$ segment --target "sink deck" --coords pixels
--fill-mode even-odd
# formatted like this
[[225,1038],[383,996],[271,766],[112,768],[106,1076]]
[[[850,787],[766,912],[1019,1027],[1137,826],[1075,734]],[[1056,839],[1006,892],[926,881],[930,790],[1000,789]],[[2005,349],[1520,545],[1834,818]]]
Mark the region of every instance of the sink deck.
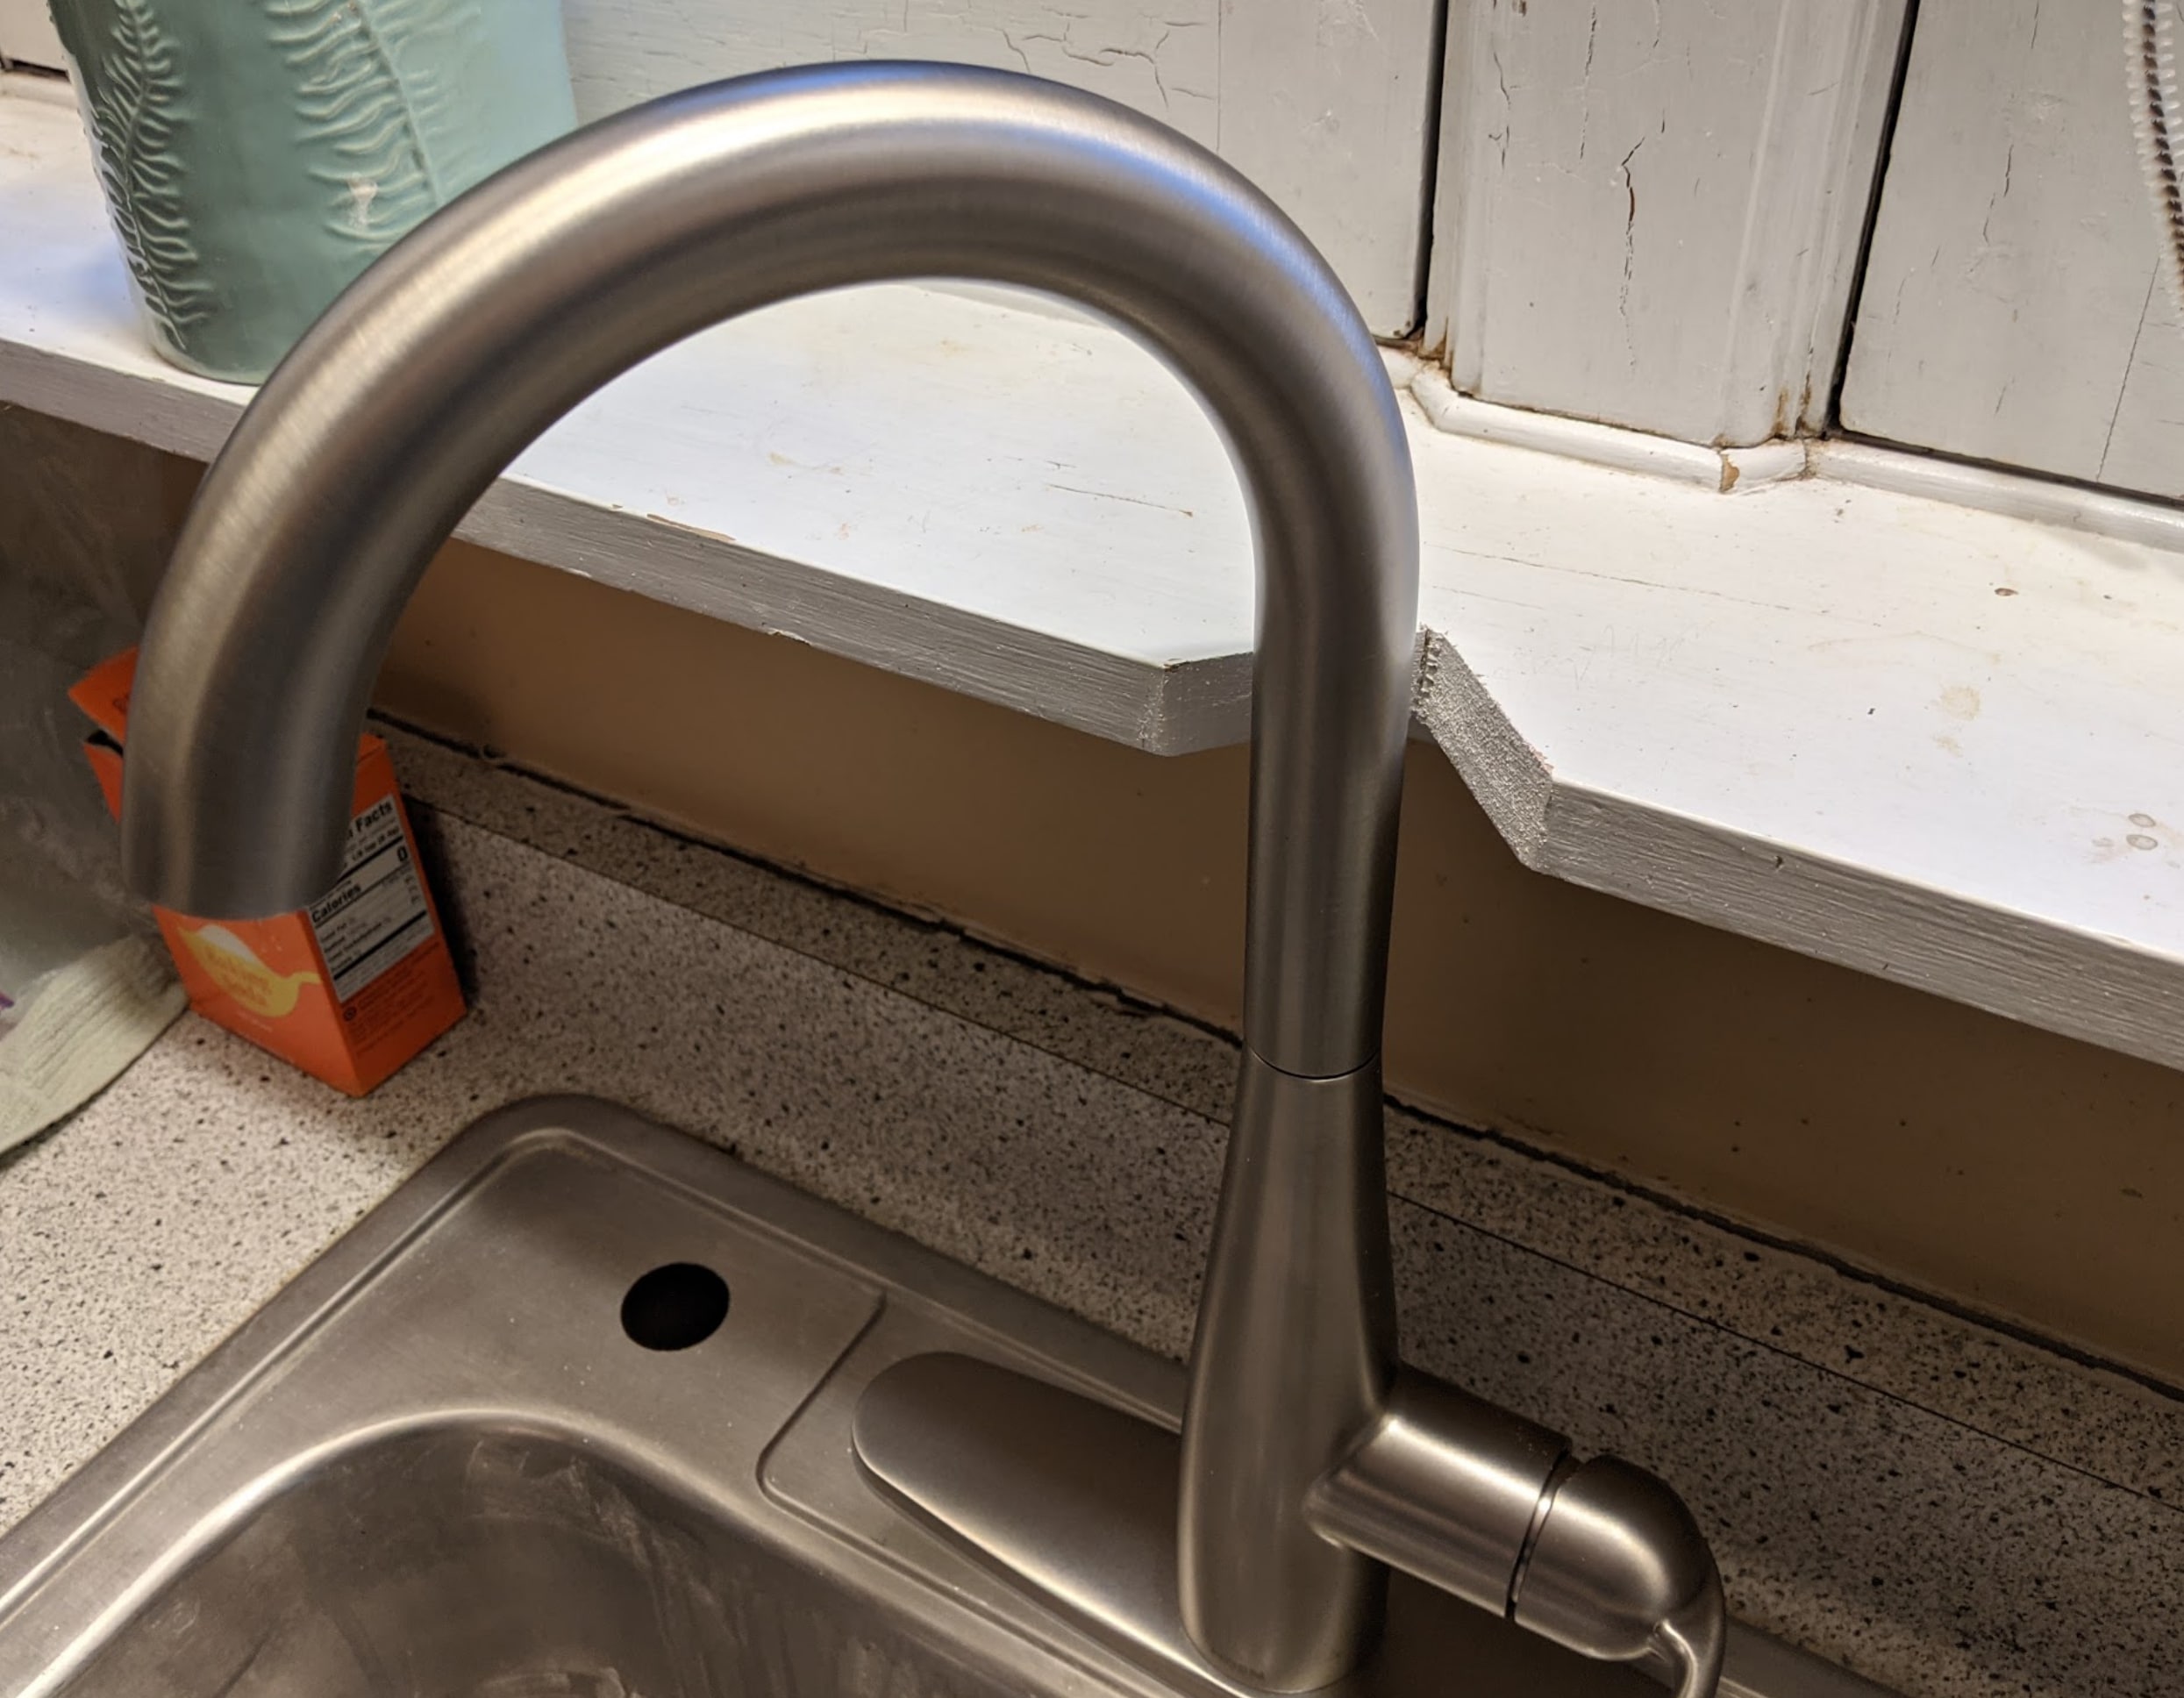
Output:
[[[905,1355],[953,1349],[1044,1376],[1173,1427],[1183,1382],[1175,1366],[609,1104],[565,1097],[516,1105],[483,1119],[351,1232],[0,1544],[0,1695],[115,1698],[721,1698],[721,1694],[1154,1694],[1177,1691],[885,1502],[856,1470],[848,1429],[864,1385]],[[1658,1689],[1625,1670],[1581,1661],[1422,1588],[1398,1585],[1388,1649],[1360,1685],[1372,1694],[1462,1688],[1477,1698],[1628,1698]],[[645,1348],[624,1327],[625,1296],[648,1271],[680,1262],[713,1270],[730,1295],[717,1329],[677,1349]],[[1876,1690],[1752,1633],[1732,1643],[1731,1698],[1853,1698]]]

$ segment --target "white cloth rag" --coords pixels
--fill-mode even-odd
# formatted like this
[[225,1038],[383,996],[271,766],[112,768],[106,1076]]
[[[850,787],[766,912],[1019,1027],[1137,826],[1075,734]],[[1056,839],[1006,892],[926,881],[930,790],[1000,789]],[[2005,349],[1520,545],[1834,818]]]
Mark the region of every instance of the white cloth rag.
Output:
[[12,1023],[0,1034],[0,1152],[23,1142],[86,1102],[133,1062],[182,1011],[188,999],[163,950],[152,939],[132,935],[107,944],[39,978],[13,1014]]

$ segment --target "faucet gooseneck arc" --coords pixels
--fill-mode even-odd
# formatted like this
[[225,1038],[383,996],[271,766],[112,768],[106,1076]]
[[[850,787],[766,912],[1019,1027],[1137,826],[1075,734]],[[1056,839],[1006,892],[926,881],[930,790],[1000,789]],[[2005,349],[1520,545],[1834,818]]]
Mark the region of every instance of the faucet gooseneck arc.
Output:
[[1713,1690],[1725,1630],[1717,1576],[1690,1516],[1659,1481],[1619,1462],[1573,1463],[1559,1438],[1397,1366],[1382,1174],[1379,1052],[1397,820],[1416,634],[1417,511],[1404,432],[1374,345],[1332,272],[1282,214],[1211,153],[1110,103],[1023,76],[938,66],[864,65],[780,73],[684,92],[596,125],[516,164],[425,223],[344,294],[264,387],[203,484],[155,608],[135,687],[125,792],[125,863],[140,893],[183,911],[225,917],[298,908],[332,881],[346,820],[351,748],[390,631],[432,554],[509,460],[575,403],[646,356],[721,319],[820,289],[911,276],[962,276],[1053,291],[1098,310],[1157,352],[1208,408],[1245,484],[1259,565],[1243,1078],[1195,1355],[1160,1599],[1124,1610],[1086,1559],[1009,1546],[1015,1505],[981,1500],[1008,1467],[960,1471],[961,1440],[924,1442],[953,1410],[1030,1399],[1011,1430],[1127,1419],[962,1359],[919,1358],[874,1384],[857,1435],[866,1468],[902,1501],[1082,1609],[1142,1652],[1227,1688],[1298,1692],[1345,1680],[1370,1659],[1386,1567],[1393,1563],[1590,1654],[1648,1662],[1688,1698]]

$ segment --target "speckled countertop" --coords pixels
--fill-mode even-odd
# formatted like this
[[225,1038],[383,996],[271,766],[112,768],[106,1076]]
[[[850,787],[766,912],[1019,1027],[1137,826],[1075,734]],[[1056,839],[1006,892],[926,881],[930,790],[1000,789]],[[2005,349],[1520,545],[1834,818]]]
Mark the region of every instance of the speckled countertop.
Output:
[[[73,1122],[0,1162],[0,1530],[11,1524],[476,1114],[542,1090],[587,1090],[625,1102],[1161,1351],[1182,1353],[1211,1216],[1233,1052],[1224,1040],[933,927],[817,888],[418,739],[397,737],[397,755],[477,987],[471,1016],[369,1099],[348,1102],[190,1016]],[[1570,1433],[1582,1449],[1616,1449],[1674,1480],[1713,1537],[1738,1614],[1916,1698],[2184,1692],[2184,1403],[1495,1140],[1393,1110],[1388,1157],[1406,1344],[1414,1360]]]

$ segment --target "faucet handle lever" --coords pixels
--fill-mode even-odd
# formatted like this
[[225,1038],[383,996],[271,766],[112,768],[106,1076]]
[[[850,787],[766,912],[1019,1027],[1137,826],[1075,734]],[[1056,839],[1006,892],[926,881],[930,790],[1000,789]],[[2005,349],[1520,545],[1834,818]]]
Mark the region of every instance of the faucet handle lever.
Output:
[[1666,1481],[1616,1457],[1599,1457],[1574,1467],[1554,1484],[1530,1549],[1512,1586],[1510,1617],[1519,1625],[1590,1657],[1645,1662],[1684,1698],[1713,1698],[1720,1677],[1727,1634],[1726,1608],[1717,1564],[1689,1510]]
[[1567,1439],[1429,1375],[1401,1366],[1388,1389],[1379,1416],[1338,1464],[1313,1484],[1305,1499],[1306,1521],[1322,1537],[1399,1569],[1496,1615],[1509,1614],[1513,1584],[1538,1522],[1542,1505],[1569,1452]]
[[1381,1416],[1344,1459],[1312,1486],[1305,1503],[1307,1521],[1322,1537],[1404,1571],[1585,1656],[1642,1664],[1687,1698],[1714,1698],[1728,1630],[1722,1589],[1711,1552],[1688,1510],[1665,1481],[1614,1457],[1577,1463],[1563,1437],[1407,1366],[1397,1373]]

